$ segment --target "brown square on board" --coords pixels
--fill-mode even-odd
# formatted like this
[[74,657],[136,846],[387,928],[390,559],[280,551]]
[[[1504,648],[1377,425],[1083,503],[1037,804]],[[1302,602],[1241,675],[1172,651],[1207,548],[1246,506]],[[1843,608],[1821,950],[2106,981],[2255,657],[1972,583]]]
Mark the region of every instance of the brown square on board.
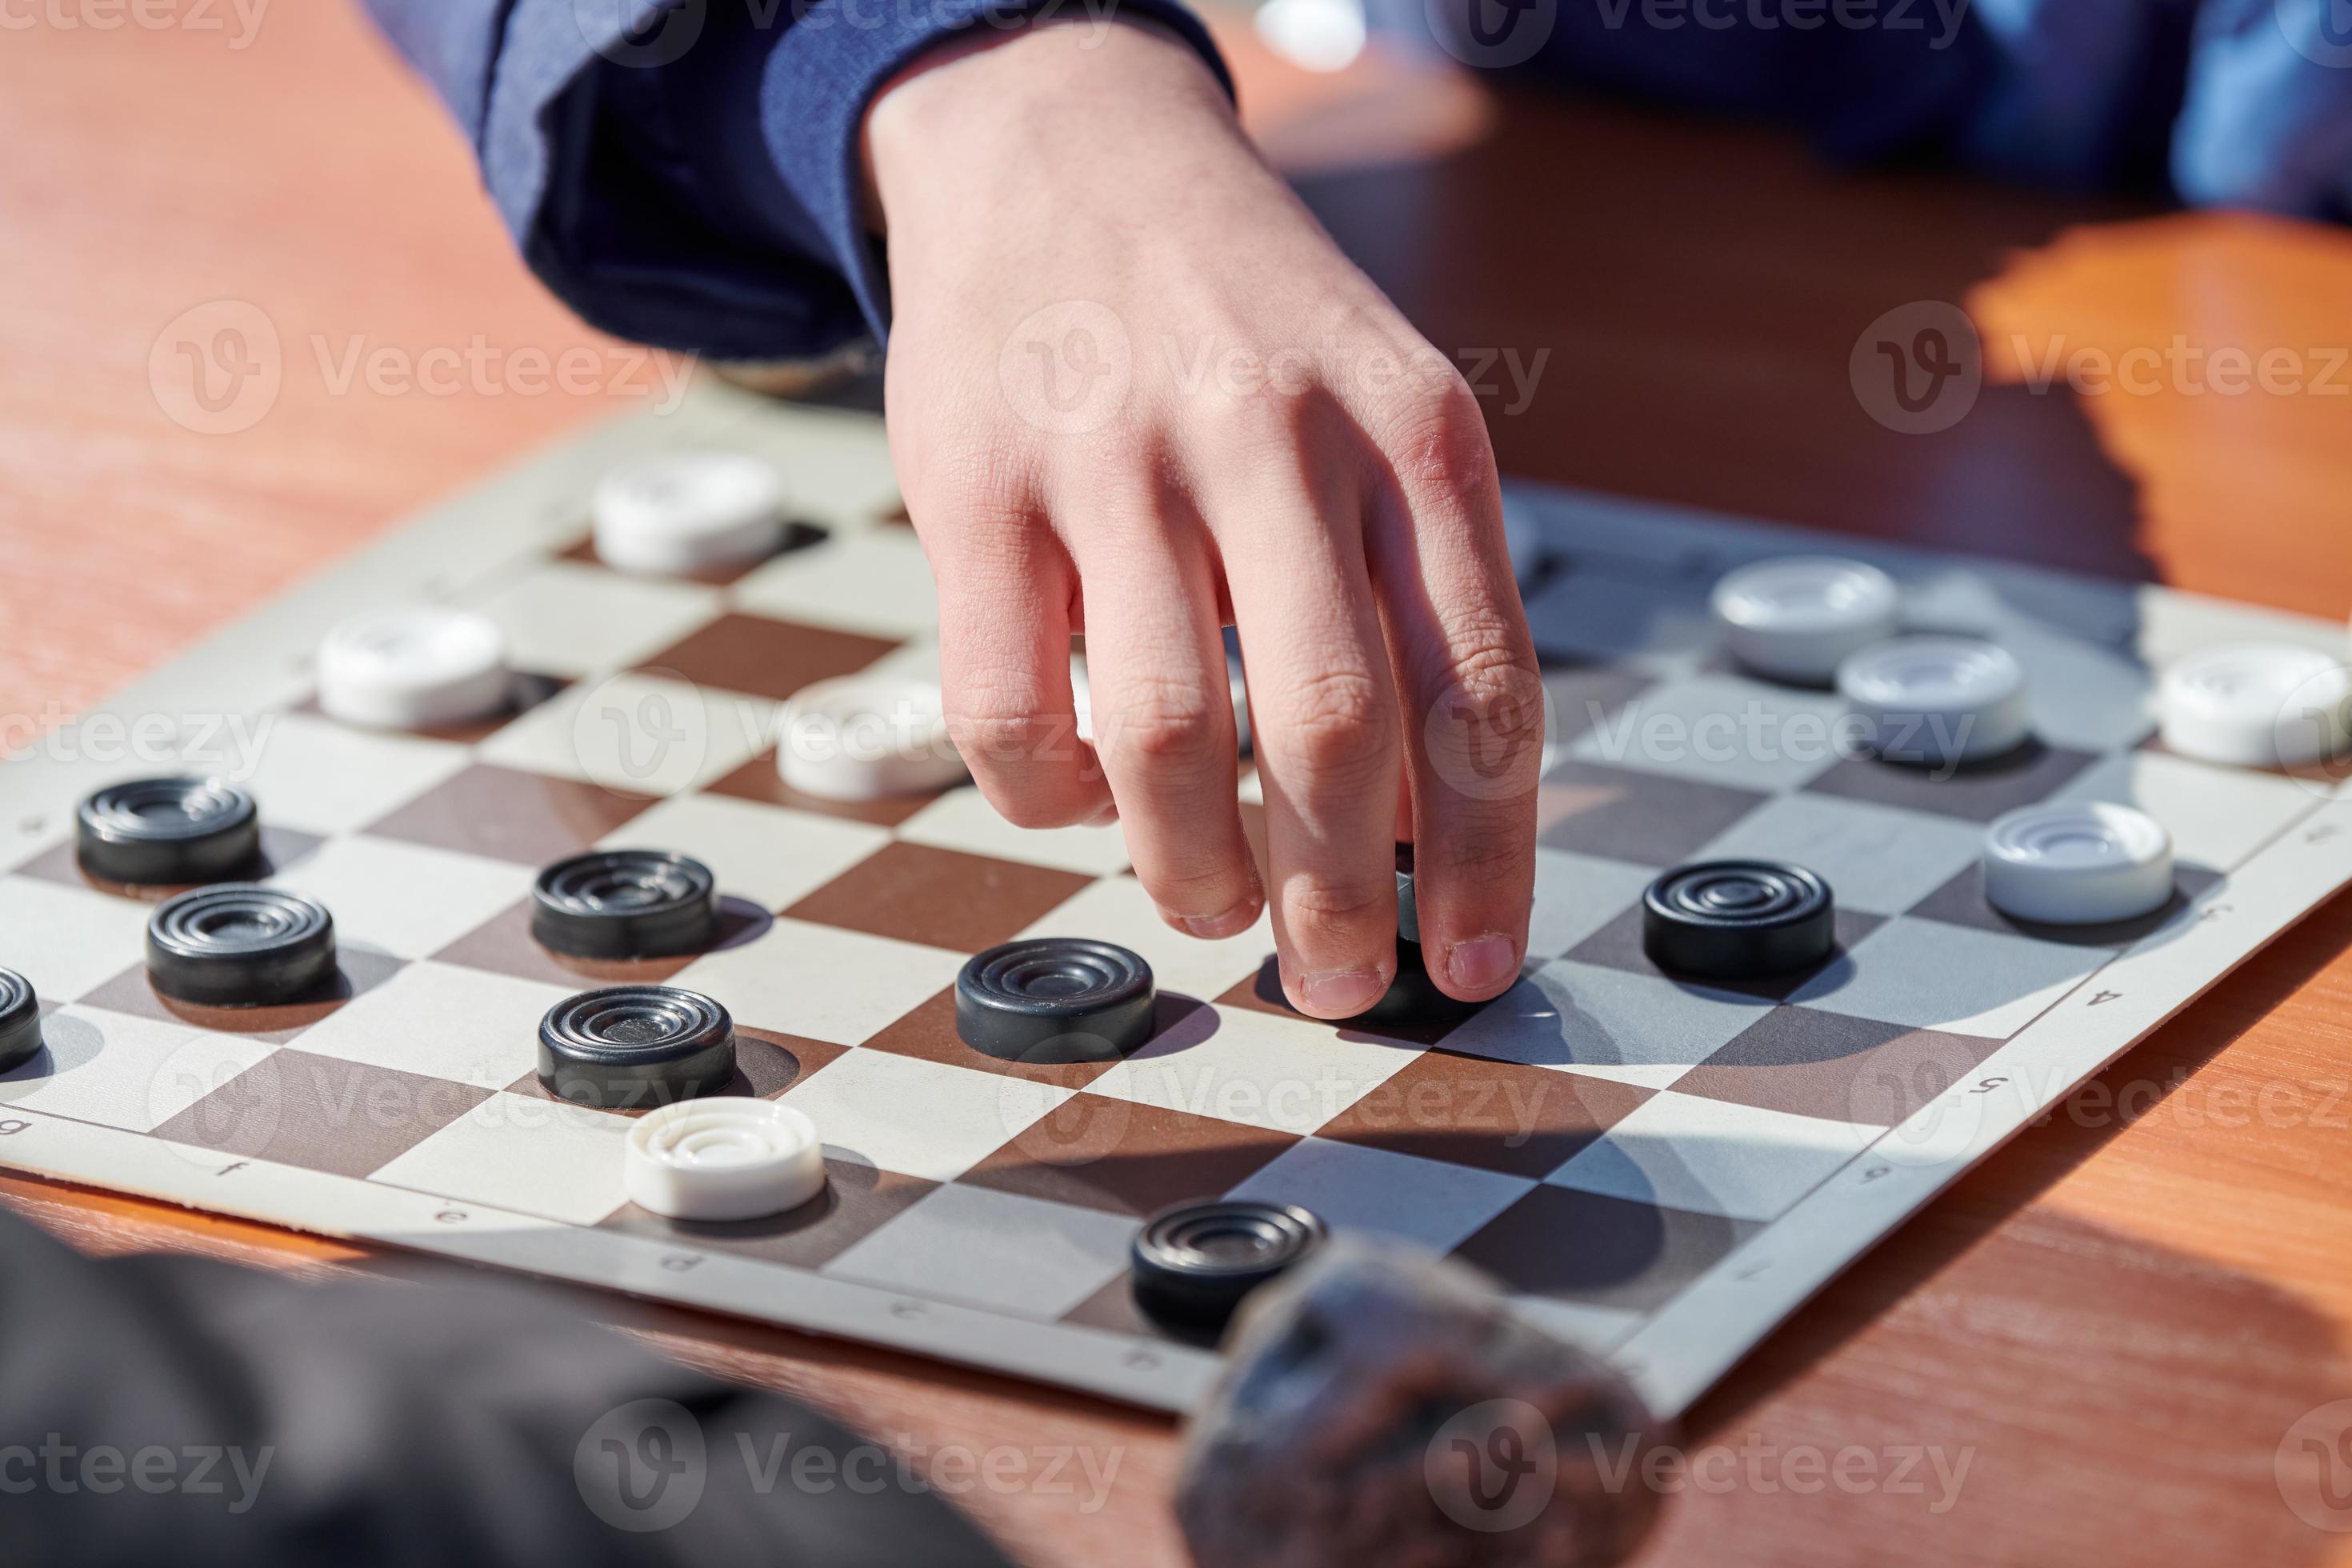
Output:
[[[1144,1310],[1135,1300],[1129,1273],[1123,1271],[1059,1319],[1062,1323],[1102,1330],[1127,1336],[1206,1348],[1214,1345],[1216,1335],[1159,1322]],[[1125,1358],[1130,1365],[1148,1365],[1157,1354],[1146,1347],[1130,1350]]]
[[275,1051],[154,1130],[156,1136],[237,1156],[362,1178],[487,1100],[489,1092],[472,1085],[293,1050]]
[[676,676],[698,685],[782,700],[812,682],[855,673],[900,645],[897,641],[747,614],[726,614],[639,665],[642,670]]
[[1570,759],[1555,765],[1539,783],[1538,799],[1538,842],[1549,847],[1664,868],[1686,861],[1700,848],[1766,801],[1766,795]]
[[1886,763],[1873,757],[1846,758],[1832,765],[1803,787],[1806,792],[1941,814],[1969,821],[1988,823],[2009,810],[2043,801],[2098,760],[2097,755],[2048,745],[2038,740],[2032,740],[2007,754],[1963,765],[1951,771]]
[[1945,1093],[1998,1048],[2000,1041],[1854,1018],[1799,1006],[1783,1006],[1769,1012],[1674,1082],[1675,1091],[1765,1109],[1873,1125],[1894,1126]]
[[[741,580],[768,561],[806,547],[827,537],[826,531],[809,522],[790,521],[776,550],[743,560],[694,568],[663,575],[713,586],[729,586]],[[593,531],[559,553],[557,558],[598,566],[605,565],[596,549]]]
[[[1110,1068],[1118,1059],[1068,1062],[1023,1062],[994,1057],[963,1043],[956,1025],[955,989],[951,986],[933,995],[863,1042],[863,1047],[1073,1089],[1084,1088]],[[1151,1037],[1156,1037],[1202,1006],[1197,999],[1164,991],[1157,995]]]
[[1318,1131],[1318,1137],[1538,1180],[1550,1174],[1647,1099],[1651,1090],[1612,1080],[1432,1049],[1420,1055]]
[[706,952],[728,950],[754,941],[773,924],[770,913],[742,899],[722,898],[719,938],[710,947],[695,952],[657,958],[618,960],[585,959],[557,953],[542,946],[531,933],[533,901],[521,900],[431,956],[437,961],[580,989],[608,985],[665,984]]
[[[848,1047],[767,1030],[737,1025],[737,1058],[735,1074],[716,1094],[772,1100],[842,1055]],[[558,1099],[544,1087],[534,1069],[507,1086],[507,1092],[549,1101]],[[633,1108],[594,1107],[632,1118],[656,1108],[656,1101]]]
[[781,912],[787,918],[837,926],[895,939],[974,952],[1008,940],[1096,879],[1080,874],[906,842],[893,842]]
[[[1313,1019],[1307,1021],[1328,1024],[1349,1040],[1373,1038],[1434,1046],[1475,1014],[1475,1007],[1438,1008],[1426,1017],[1359,1017],[1334,1021]],[[1215,999],[1216,1005],[1297,1018],[1307,1017],[1292,1007],[1281,988],[1278,958],[1269,954],[1254,974],[1237,983]]]
[[[12,873],[65,885],[84,887],[113,896],[146,902],[159,902],[189,889],[194,884],[123,884],[89,877],[79,864],[76,844],[71,840],[57,845],[19,867]],[[261,827],[259,848],[254,860],[222,880],[262,880],[278,874],[307,858],[325,840],[316,836],[266,825]]]
[[1293,1135],[1083,1092],[1071,1097],[960,1178],[963,1182],[1054,1201],[1140,1216],[1186,1200],[1222,1196],[1298,1142]]
[[345,944],[338,951],[338,973],[333,980],[299,1001],[265,1006],[234,1007],[195,1004],[164,996],[152,987],[142,961],[118,973],[79,999],[86,1005],[135,1016],[184,1024],[207,1030],[283,1044],[293,1039],[353,997],[376,988],[404,967],[405,961],[374,950]]
[[703,792],[887,827],[897,826],[928,806],[945,791],[861,800],[837,800],[803,794],[785,784],[777,768],[775,748],[771,747],[705,787]]
[[593,784],[476,763],[365,829],[371,835],[538,866],[585,851],[652,805],[650,797],[620,794]]
[[1833,913],[1833,945],[1830,955],[1815,965],[1746,979],[1688,975],[1662,969],[1649,958],[1643,945],[1643,911],[1637,902],[1564,955],[1568,960],[1668,979],[1679,984],[1778,1002],[1791,994],[1885,922],[1885,918],[1838,906]]
[[938,1184],[830,1155],[825,1162],[829,1180],[824,1194],[783,1214],[747,1221],[716,1222],[669,1219],[629,1203],[599,1223],[599,1227],[677,1243],[681,1248],[709,1249],[806,1269],[817,1269],[899,1215],[936,1187]]
[[1493,1275],[1509,1290],[1634,1311],[1650,1311],[1663,1305],[1764,1226],[1758,1222],[1706,1215],[1555,1186],[1538,1185],[1462,1243],[1454,1255]]

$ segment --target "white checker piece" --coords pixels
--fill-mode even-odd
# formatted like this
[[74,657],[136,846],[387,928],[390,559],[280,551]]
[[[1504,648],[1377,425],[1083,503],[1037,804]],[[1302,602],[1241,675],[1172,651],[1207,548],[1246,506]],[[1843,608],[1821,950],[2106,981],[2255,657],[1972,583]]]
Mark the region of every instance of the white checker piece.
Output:
[[338,942],[367,945],[404,958],[425,958],[472,931],[530,893],[535,873],[530,868],[445,849],[360,835],[331,840],[282,874],[270,879],[271,884],[313,898],[332,912]]
[[1654,1089],[1667,1087],[1771,1010],[1769,1003],[1648,975],[1563,960],[1543,964],[1443,1041],[1446,1050],[1569,1071]]
[[927,1296],[941,1296],[1044,1321],[1056,1319],[1124,1272],[1137,1222],[1117,1215],[978,1186],[951,1184],[935,1190],[826,1265],[823,1272]]
[[353,998],[298,1037],[302,1051],[500,1090],[537,1068],[537,1026],[549,1009],[572,993],[571,989],[426,960],[405,966],[379,986]]
[[631,1123],[624,1118],[556,1101],[500,1091],[373,1172],[370,1179],[453,1198],[530,1214],[577,1225],[593,1225],[627,1201],[623,1183],[625,1141]]
[[784,908],[833,879],[889,841],[888,831],[868,825],[764,804],[707,794],[690,794],[660,801],[599,842],[598,848],[659,847],[696,858],[715,869],[722,896],[742,897],[771,910]]
[[712,997],[739,1017],[802,1037],[844,1045],[859,1043],[953,981],[965,954],[820,924],[778,918],[756,941],[699,957],[670,983]]
[[1534,1187],[1533,1180],[1366,1145],[1309,1136],[1286,1151],[1229,1194],[1233,1197],[1305,1205],[1339,1232],[1361,1232],[1409,1241],[1441,1252],[1450,1250]]
[[1550,1184],[1635,1201],[1755,1220],[1771,1220],[1879,1138],[1883,1128],[1772,1110],[1668,1090],[1650,1097],[1546,1179]]
[[135,1131],[151,1131],[278,1049],[268,1042],[207,1032],[181,1024],[131,1016],[97,1008],[68,1006],[44,1018],[45,1052],[0,1078],[0,1103]]

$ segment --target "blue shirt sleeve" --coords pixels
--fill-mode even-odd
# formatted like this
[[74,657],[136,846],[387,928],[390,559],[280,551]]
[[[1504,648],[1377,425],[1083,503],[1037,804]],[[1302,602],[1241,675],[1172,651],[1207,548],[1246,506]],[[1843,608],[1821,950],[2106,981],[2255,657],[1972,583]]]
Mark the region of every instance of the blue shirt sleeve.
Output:
[[[426,76],[476,149],[488,191],[529,265],[583,319],[612,334],[726,360],[812,359],[887,326],[887,280],[862,208],[858,133],[866,105],[884,82],[925,51],[989,28],[1008,29],[1065,13],[1067,0],[365,0],[388,38]],[[1155,22],[1192,45],[1232,89],[1208,34],[1179,0],[1120,0],[1118,17]],[[1089,6],[1080,26],[1113,26],[1109,11]]]

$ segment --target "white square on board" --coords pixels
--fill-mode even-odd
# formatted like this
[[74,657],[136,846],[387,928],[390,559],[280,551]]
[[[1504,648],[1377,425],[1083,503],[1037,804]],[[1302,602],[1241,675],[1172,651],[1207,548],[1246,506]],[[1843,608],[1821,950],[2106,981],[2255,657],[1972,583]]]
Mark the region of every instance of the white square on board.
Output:
[[631,576],[594,564],[552,560],[477,605],[507,633],[509,661],[519,669],[572,678],[627,668],[674,645],[720,613],[721,596],[716,589],[676,580]]
[[737,768],[772,741],[780,705],[767,700],[662,677],[624,673],[597,683],[573,686],[492,735],[478,748],[482,761],[522,770],[582,780],[618,792],[647,795],[670,795],[708,783]]
[[2042,942],[2011,933],[1988,931],[1927,921],[1898,918],[1877,929],[1850,952],[1843,953],[1790,998],[1792,1003],[1845,1016],[2000,1040],[2015,1034],[2099,967],[2111,954],[2103,949]]
[[1137,1222],[1122,1215],[982,1187],[950,1184],[932,1192],[825,1265],[823,1272],[929,1298],[954,1300],[1045,1321],[1055,1321],[1125,1270]]
[[689,855],[711,868],[722,895],[742,898],[772,910],[791,905],[887,843],[889,832],[877,826],[723,795],[694,793],[660,801],[599,842],[602,848],[652,847]]
[[622,1174],[629,1119],[574,1105],[501,1091],[428,1136],[372,1173],[370,1180],[455,1199],[584,1226],[594,1225],[627,1201]]
[[1320,1128],[1411,1062],[1423,1047],[1334,1030],[1329,1025],[1243,1008],[1202,1007],[1189,1016],[1088,1085],[1092,1093],[1297,1134]]
[[1209,1001],[1255,974],[1274,948],[1269,918],[1263,915],[1251,928],[1233,937],[1208,942],[1174,931],[1161,919],[1150,895],[1134,878],[1116,877],[1087,886],[1021,933],[1024,938],[1077,933],[1129,948],[1150,963],[1159,990]]
[[1116,824],[1105,827],[1070,826],[1043,829],[1022,828],[1005,820],[975,787],[963,786],[944,794],[898,827],[900,838],[947,849],[1054,868],[1085,875],[1111,877],[1129,865],[1122,829]]
[[404,957],[423,957],[437,951],[529,895],[535,873],[529,868],[450,850],[362,836],[331,840],[282,875],[270,878],[272,884],[314,898],[331,910],[339,941],[367,945]]
[[1550,1184],[1648,1204],[1758,1220],[1772,1220],[1878,1138],[1885,1129],[1771,1110],[1668,1090],[1651,1097],[1546,1179]]
[[1645,888],[1658,874],[1656,868],[1541,847],[1536,850],[1537,873],[1527,952],[1538,962],[1567,952],[1639,902]]
[[465,768],[469,754],[463,745],[415,736],[363,730],[299,713],[268,715],[257,765],[246,776],[226,775],[254,795],[262,822],[315,834],[334,835],[362,827]]
[[1365,1232],[1411,1241],[1442,1253],[1450,1250],[1535,1186],[1533,1180],[1370,1146],[1308,1137],[1289,1148],[1227,1194],[1234,1198],[1301,1205],[1338,1230]]
[[953,982],[966,957],[962,953],[816,923],[780,919],[755,941],[698,958],[671,983],[711,996],[729,1008],[738,1022],[845,1046],[861,1042]]
[[1981,825],[1906,809],[1827,795],[1799,794],[1769,800],[1695,853],[1691,859],[1760,858],[1790,861],[1814,871],[1829,884],[1840,907],[1891,915],[1907,910],[1979,859],[1984,834]]
[[2057,800],[2094,800],[2135,806],[2161,823],[2171,836],[2176,859],[2222,871],[2233,870],[2265,842],[2326,798],[2320,789],[2283,776],[2209,764],[2161,752],[2135,752],[2109,757],[2077,776],[2052,796]]
[[0,932],[5,932],[5,964],[28,980],[42,1001],[59,1003],[72,1001],[118,973],[143,962],[145,930],[153,906],[83,888],[27,878],[0,879]]
[[785,1101],[811,1117],[828,1150],[877,1167],[934,1181],[950,1181],[982,1161],[1069,1098],[1072,1091],[1049,1084],[873,1049],[850,1051],[786,1091]]
[[733,601],[742,609],[794,622],[892,638],[917,636],[937,626],[936,592],[926,558],[912,529],[887,526],[841,531],[820,542],[774,558],[742,579],[733,589]]
[[425,961],[406,965],[380,986],[353,998],[299,1036],[300,1050],[490,1089],[500,1089],[537,1068],[537,1026],[549,1009],[573,993],[572,989],[465,967]]
[[1568,753],[1580,760],[1750,791],[1796,790],[1839,760],[1845,708],[1835,695],[1799,691],[1729,675],[1701,674],[1662,683],[1640,695],[1572,742]]
[[0,1103],[132,1131],[150,1131],[279,1048],[271,1043],[94,1008],[71,1006],[56,1011],[43,1020],[44,1051],[0,1078]]
[[1626,971],[1562,960],[1542,964],[1444,1040],[1447,1050],[1528,1065],[1559,1068],[1651,1088],[1664,1088],[1770,1010],[1770,1003]]

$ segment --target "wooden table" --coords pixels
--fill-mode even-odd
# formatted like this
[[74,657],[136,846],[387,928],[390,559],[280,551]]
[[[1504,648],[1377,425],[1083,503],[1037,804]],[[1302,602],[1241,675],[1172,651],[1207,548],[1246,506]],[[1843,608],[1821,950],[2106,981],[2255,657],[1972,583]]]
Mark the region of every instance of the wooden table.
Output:
[[[2008,192],[1943,177],[1836,174],[1774,135],[1437,82],[1393,67],[1309,79],[1247,53],[1243,72],[1263,136],[1291,161],[1338,233],[1448,352],[1549,352],[1532,399],[1488,399],[1507,470],[1650,497],[2147,578],[2334,616],[2352,589],[2352,372],[2334,371],[2335,395],[2032,389],[2021,376],[2050,353],[2168,345],[2295,350],[2315,377],[2329,346],[2352,343],[2352,236],[2284,224]],[[253,37],[181,27],[12,31],[0,61],[5,321],[0,336],[0,708],[20,742],[386,525],[539,441],[631,405],[488,385],[391,395],[334,380],[352,350],[593,345],[511,258],[458,139],[344,3],[271,7]],[[1970,1175],[1795,1318],[1695,1412],[1692,1440],[1743,1454],[1733,1487],[1676,1500],[1655,1563],[2352,1562],[2348,1541],[2300,1523],[2275,1489],[2273,1454],[2296,1416],[2352,1392],[2351,899],[2336,900]],[[798,1393],[925,1450],[1084,1445],[1118,1468],[1109,1498],[977,1489],[965,1500],[1024,1559],[1053,1563],[1181,1562],[1164,1507],[1174,1447],[1166,1422],[1084,1399],[845,1345],[583,1297],[688,1361]],[[1885,309],[1932,299],[1965,302],[1985,331],[1990,384],[1958,427],[1933,437],[1893,434],[1863,413],[1846,373],[1856,335]],[[163,418],[147,382],[150,348],[181,311],[224,298],[261,306],[286,346],[286,384],[269,417],[238,436],[196,436]],[[0,1198],[94,1251],[173,1247],[292,1268],[404,1271],[404,1259],[33,1180],[2,1180]],[[1934,1512],[1937,1490],[1811,1491],[1795,1449],[1968,1454],[1957,1503]]]

